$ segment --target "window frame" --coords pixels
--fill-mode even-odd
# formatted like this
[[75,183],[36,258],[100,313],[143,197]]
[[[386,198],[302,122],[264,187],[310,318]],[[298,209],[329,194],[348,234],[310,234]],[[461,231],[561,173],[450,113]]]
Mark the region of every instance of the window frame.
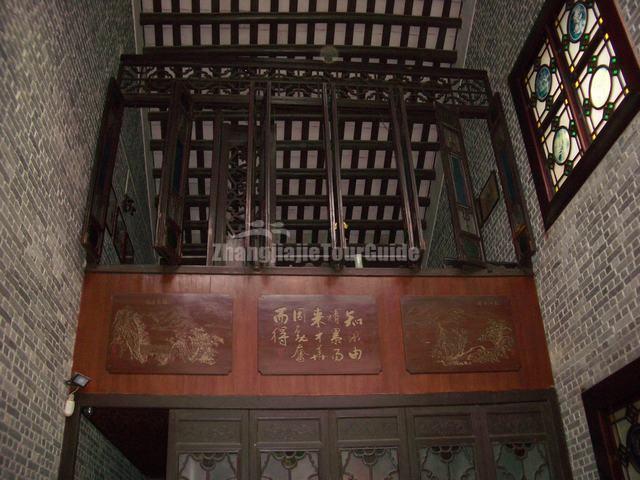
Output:
[[616,459],[616,448],[615,443],[608,420],[609,415],[613,412],[636,398],[640,395],[640,386],[637,382],[637,372],[640,367],[640,358],[638,358],[590,388],[582,392],[581,396],[590,435],[599,476],[605,479],[623,479],[624,475]]
[[[595,0],[610,40],[613,46],[629,92],[616,109],[614,113],[594,139],[588,129],[578,95],[572,86],[587,66],[571,73],[554,24],[561,10],[571,2],[564,0],[548,0],[542,9],[523,46],[509,77],[509,83],[526,149],[544,223],[548,230],[640,109],[640,69],[637,56],[617,7],[615,0]],[[525,90],[524,82],[542,47],[547,39],[555,59],[561,82],[564,87],[560,95],[565,94],[567,107],[573,115],[577,129],[577,136],[583,146],[584,152],[580,160],[558,190],[554,192],[547,166],[547,159],[537,138],[539,134],[530,107],[529,95]],[[598,45],[598,40],[591,43]]]

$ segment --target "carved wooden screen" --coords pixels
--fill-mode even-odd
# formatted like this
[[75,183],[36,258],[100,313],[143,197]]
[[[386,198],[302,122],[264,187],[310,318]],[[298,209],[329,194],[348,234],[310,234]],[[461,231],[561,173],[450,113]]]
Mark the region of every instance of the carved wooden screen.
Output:
[[163,150],[162,173],[161,177],[155,243],[154,247],[165,260],[170,263],[176,263],[182,255],[182,239],[184,200],[186,193],[186,177],[189,162],[192,114],[192,102],[187,88],[180,82],[176,81],[169,110],[169,118],[167,124],[167,135]]
[[459,118],[456,112],[440,104],[436,104],[436,120],[441,148],[440,153],[446,185],[458,259],[470,261],[484,261],[483,245],[474,198],[473,190],[466,152]]
[[327,418],[327,411],[255,411],[250,414],[251,479],[267,480],[284,479],[315,480],[328,478],[329,466]]
[[[428,479],[463,480],[505,478],[565,480],[571,478],[563,447],[561,425],[550,399],[503,403],[504,396],[497,392],[489,405],[477,397],[456,405],[455,395],[436,405],[416,407],[407,396],[400,402],[415,406],[399,407],[376,407],[382,403],[370,398],[365,401],[370,408],[355,408],[359,403],[353,399],[342,402],[355,405],[352,409],[316,409],[336,399],[260,399],[266,410],[172,410],[170,417],[167,478],[173,480],[196,480],[212,478],[266,480],[383,480]],[[301,409],[278,410],[276,405],[295,402]],[[200,475],[206,468],[210,476]]]
[[425,407],[407,409],[407,429],[411,444],[411,466],[414,479],[423,479],[438,478],[453,480],[491,478],[488,474],[489,469],[484,461],[486,457],[478,440],[478,436],[480,424],[474,412],[474,407]]
[[399,480],[409,477],[405,425],[404,409],[388,408],[390,409],[344,410],[330,412],[331,450],[333,456],[331,478],[352,479],[372,479]]
[[81,242],[87,253],[87,262],[92,263],[98,263],[101,255],[112,181],[113,173],[115,164],[124,108],[122,95],[115,80],[111,79],[108,87],[107,96],[102,116],[102,121],[95,156],[86,212],[81,235]]
[[561,463],[561,455],[556,438],[562,435],[549,410],[540,404],[520,404],[516,405],[490,406],[485,409],[485,421],[487,428],[489,453],[486,459],[491,470],[499,478],[548,479],[570,478],[567,465]]
[[167,465],[167,479],[191,479],[195,480],[212,478],[231,479],[248,478],[248,450],[246,442],[248,435],[248,411],[177,410],[170,411]]

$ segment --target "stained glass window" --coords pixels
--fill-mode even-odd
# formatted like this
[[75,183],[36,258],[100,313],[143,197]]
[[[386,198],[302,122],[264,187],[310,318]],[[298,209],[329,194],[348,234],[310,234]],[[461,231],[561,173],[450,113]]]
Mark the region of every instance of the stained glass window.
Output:
[[474,455],[474,447],[467,445],[441,445],[427,447],[419,449],[420,473],[420,480],[427,480],[437,479],[441,480],[472,480],[476,479],[476,466]]
[[625,480],[640,480],[640,400],[639,400],[615,411],[610,417],[611,426],[616,446],[616,452]]
[[563,105],[561,109],[556,113],[542,135],[540,140],[546,156],[547,166],[554,188],[557,191],[561,186],[580,160],[582,156],[582,147],[577,136],[577,130],[575,121],[571,111],[567,105]]
[[611,42],[603,39],[590,58],[587,66],[578,77],[574,85],[578,94],[592,140],[596,138],[606,123],[613,115],[629,92],[625,78],[618,64],[618,59],[613,49]]
[[550,480],[553,478],[551,474],[546,447],[544,443],[505,443],[493,442],[493,448],[497,479],[500,480]]
[[601,35],[600,28],[603,22],[599,9],[594,1],[590,1],[584,2],[581,1],[573,3],[569,1],[560,12],[556,20],[556,31],[561,41],[563,51],[571,72],[575,70],[591,41],[596,41]]
[[218,452],[214,453],[195,453],[181,454],[178,459],[178,480],[210,480],[214,479],[221,480],[233,480],[237,479],[238,465],[238,455],[234,452]]
[[354,449],[341,449],[342,471],[342,480],[399,480],[398,465],[398,456],[396,448],[358,448]]
[[548,114],[553,108],[561,94],[562,88],[556,62],[552,52],[548,40],[540,51],[525,80],[528,96],[529,96],[531,109],[538,126],[542,125]]
[[[543,215],[547,226],[552,223],[640,108],[640,68],[613,0],[551,0],[546,3],[533,31],[525,43],[510,78],[518,113],[525,137]],[[566,194],[557,195],[564,187]],[[581,171],[572,177],[576,169]]]
[[317,480],[319,476],[318,463],[319,465],[318,453],[313,451],[264,451],[260,453],[261,467],[261,480]]

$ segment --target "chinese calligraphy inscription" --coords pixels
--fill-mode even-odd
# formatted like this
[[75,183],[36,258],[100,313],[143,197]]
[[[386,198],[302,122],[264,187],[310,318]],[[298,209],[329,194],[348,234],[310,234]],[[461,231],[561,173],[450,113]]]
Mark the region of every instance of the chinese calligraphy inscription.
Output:
[[266,295],[259,298],[258,310],[259,334],[259,369],[262,374],[377,374],[381,370],[378,347],[378,326],[376,300],[369,296],[287,295]]
[[233,301],[229,296],[190,294],[125,294],[112,297],[112,318],[107,370],[114,373],[217,374],[226,374],[231,371],[232,355],[232,315]]
[[502,371],[515,371],[520,368],[515,333],[509,300],[505,297],[483,296],[471,296],[469,297],[404,297],[401,302],[407,370],[412,373],[465,372]]

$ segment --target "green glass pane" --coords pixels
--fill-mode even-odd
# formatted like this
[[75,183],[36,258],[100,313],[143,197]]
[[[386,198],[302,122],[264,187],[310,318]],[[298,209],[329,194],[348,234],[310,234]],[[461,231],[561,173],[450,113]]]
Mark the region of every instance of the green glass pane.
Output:
[[237,470],[238,454],[231,452],[218,452],[214,453],[195,453],[181,454],[178,459],[178,480],[207,480],[216,479],[235,480],[237,477]]
[[318,453],[310,451],[274,451],[266,452],[262,451],[260,456],[261,464],[261,480],[317,480],[319,477],[318,464]]
[[502,443],[494,442],[493,447],[497,478],[499,480],[550,480],[553,478],[550,471],[546,447],[544,443]]
[[464,172],[461,157],[450,153],[450,158],[451,170],[453,179],[456,202],[464,206],[470,206],[470,202],[468,197]]
[[342,480],[399,480],[397,452],[396,448],[360,448],[358,449],[347,449],[341,450],[342,468]]
[[423,448],[419,450],[420,467],[420,476],[421,480],[472,480],[477,479],[475,467],[474,450],[472,446],[450,445],[444,445],[442,446],[434,446]]

